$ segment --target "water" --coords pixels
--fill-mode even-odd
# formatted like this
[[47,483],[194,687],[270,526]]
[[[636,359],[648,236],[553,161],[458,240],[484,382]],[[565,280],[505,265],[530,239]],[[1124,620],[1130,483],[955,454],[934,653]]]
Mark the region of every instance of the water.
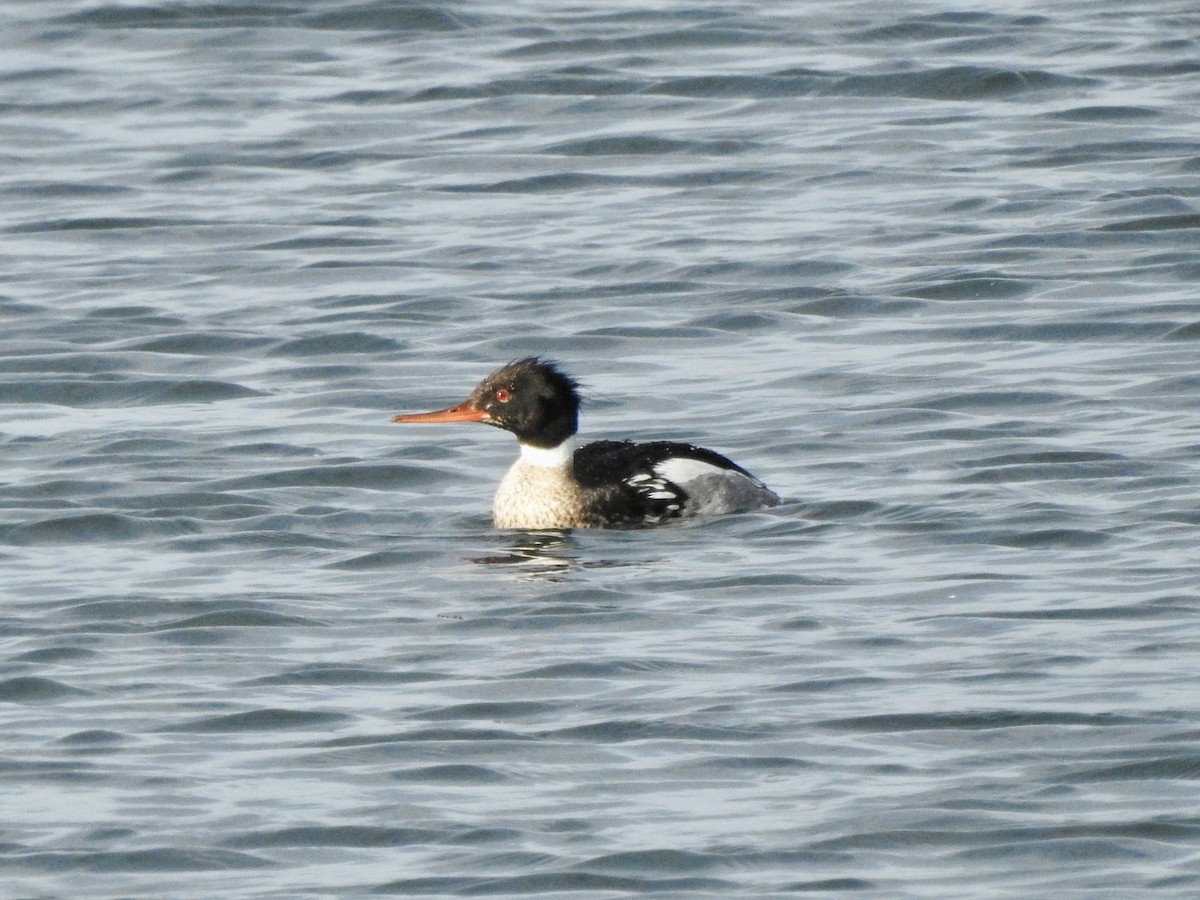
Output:
[[[167,4],[50,0],[5,8],[0,73],[2,130],[0,610],[0,893],[14,897],[317,897],[379,894],[970,897],[1192,895],[1200,885],[1196,428],[1200,19],[1191,4],[773,4]],[[589,386],[588,436],[691,439],[729,454],[790,500],[777,509],[649,531],[524,535],[490,528],[490,492],[515,451],[509,435],[478,427],[402,429],[389,416],[458,402],[495,364],[536,352],[559,358]]]

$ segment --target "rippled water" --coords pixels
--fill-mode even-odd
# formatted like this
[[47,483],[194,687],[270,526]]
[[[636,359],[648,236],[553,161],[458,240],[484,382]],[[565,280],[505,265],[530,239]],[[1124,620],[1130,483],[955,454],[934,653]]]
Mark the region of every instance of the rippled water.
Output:
[[[17,897],[296,897],[382,895],[828,895],[981,897],[1187,895],[1200,888],[1200,712],[1197,545],[1200,17],[1192,4],[762,3],[138,3],[49,0],[6,7],[0,57],[0,453],[0,767],[0,893]],[[526,535],[490,527],[490,492],[515,451],[510,436],[478,427],[402,429],[389,416],[458,401],[495,364],[536,352],[559,358],[589,386],[588,435],[690,439],[728,453],[790,500],[773,510],[646,531]]]

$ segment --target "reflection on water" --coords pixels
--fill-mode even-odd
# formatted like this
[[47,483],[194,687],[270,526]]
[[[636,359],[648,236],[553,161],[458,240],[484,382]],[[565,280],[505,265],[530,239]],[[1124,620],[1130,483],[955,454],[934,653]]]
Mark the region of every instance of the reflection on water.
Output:
[[520,579],[531,579],[555,581],[582,567],[579,557],[579,545],[569,529],[503,533],[498,536],[504,543],[502,551],[492,554],[469,558],[470,562],[480,565],[518,567],[516,573]]
[[[519,580],[555,582],[567,580],[567,576],[586,570],[626,568],[646,568],[661,560],[661,554],[646,555],[649,549],[657,546],[653,532],[660,529],[618,529],[620,533],[637,535],[633,540],[608,542],[603,540],[582,543],[572,530],[511,531],[496,534],[497,552],[467,558],[476,565],[504,567]],[[662,526],[662,530],[670,530],[679,526]]]

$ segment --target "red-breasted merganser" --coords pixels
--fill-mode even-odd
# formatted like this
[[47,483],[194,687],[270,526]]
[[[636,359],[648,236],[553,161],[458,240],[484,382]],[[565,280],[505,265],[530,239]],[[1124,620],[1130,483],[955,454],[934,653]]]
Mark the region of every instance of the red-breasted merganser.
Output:
[[394,416],[393,423],[481,422],[515,433],[520,445],[520,456],[500,483],[493,504],[494,523],[499,528],[548,529],[650,525],[677,518],[742,511],[776,505],[781,499],[750,473],[714,451],[678,442],[599,441],[577,448],[574,441],[581,402],[577,382],[549,361],[528,357],[505,366],[483,380],[464,403],[441,411]]

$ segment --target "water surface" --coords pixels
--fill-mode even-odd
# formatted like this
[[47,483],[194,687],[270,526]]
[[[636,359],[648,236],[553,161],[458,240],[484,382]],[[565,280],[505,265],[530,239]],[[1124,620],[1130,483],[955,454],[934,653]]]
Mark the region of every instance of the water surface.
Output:
[[[384,2],[137,4],[55,0],[6,10],[0,58],[0,233],[0,574],[0,870],[13,897],[604,896],[1178,896],[1198,890],[1197,388],[1198,16],[1189,3],[991,6],[941,3],[403,4]],[[399,428],[388,417],[459,401],[495,365],[534,352],[559,359],[588,386],[588,436],[688,439],[728,453],[789,499],[778,509],[646,531],[521,534],[490,527],[490,493],[515,451],[510,436],[484,428]]]

